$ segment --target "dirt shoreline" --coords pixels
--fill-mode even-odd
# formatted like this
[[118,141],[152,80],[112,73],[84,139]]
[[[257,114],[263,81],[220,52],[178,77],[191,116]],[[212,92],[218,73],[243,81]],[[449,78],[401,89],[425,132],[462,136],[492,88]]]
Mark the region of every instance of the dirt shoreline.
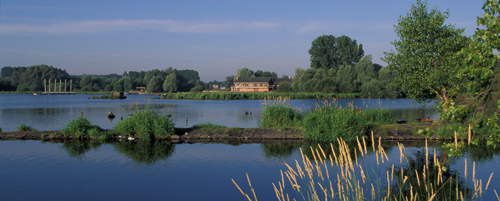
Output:
[[[190,141],[207,140],[211,141],[238,140],[304,140],[303,131],[298,129],[264,128],[202,128],[198,129],[186,128],[176,128],[176,133],[169,139],[173,141]],[[423,128],[427,128],[429,127],[435,130],[443,124],[439,123],[417,123],[415,124],[396,124],[376,126],[373,127],[374,133],[374,138],[378,139],[396,141],[409,141],[430,139],[431,140],[448,140],[437,137],[435,134],[428,138],[424,136],[419,136],[415,134],[414,127]],[[73,139],[70,137],[66,137],[59,131],[15,131],[11,132],[0,132],[0,140],[46,140]],[[117,134],[111,136],[111,139],[119,139],[125,136]],[[138,136],[131,136],[136,138]]]

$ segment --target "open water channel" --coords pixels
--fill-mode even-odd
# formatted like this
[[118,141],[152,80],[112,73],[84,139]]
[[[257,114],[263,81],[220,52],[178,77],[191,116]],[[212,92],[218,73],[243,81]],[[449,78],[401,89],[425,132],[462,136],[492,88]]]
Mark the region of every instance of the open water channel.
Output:
[[[236,142],[228,142],[224,144],[158,142],[154,143],[136,141],[132,142],[101,142],[79,141],[52,142],[32,141],[0,141],[0,200],[246,200],[230,180],[233,179],[253,198],[245,174],[248,173],[259,200],[277,200],[272,183],[277,184],[282,180],[280,170],[287,170],[285,163],[294,164],[302,161],[301,150],[311,159],[310,146],[317,147],[317,143],[312,142],[272,141],[244,144]],[[185,116],[188,115],[188,126],[203,122],[210,122],[231,127],[255,127],[262,108],[262,101],[254,100],[215,101],[175,100],[146,99],[153,96],[130,96],[125,100],[88,100],[89,95],[52,96],[13,95],[0,95],[0,127],[5,131],[16,130],[17,125],[23,123],[41,130],[56,130],[62,128],[66,122],[83,114],[93,123],[105,128],[111,128],[122,117],[147,107],[154,107],[161,112],[173,115],[177,127],[186,127]],[[475,161],[476,178],[483,180],[483,189],[492,172],[496,172],[488,189],[484,194],[484,200],[497,199],[492,189],[500,190],[500,182],[498,172],[500,165],[499,150],[478,147],[466,151],[463,157],[453,158],[448,167],[448,173],[457,174],[460,179],[459,186],[463,189],[473,192],[473,183],[470,175],[473,171],[473,161]],[[350,102],[358,107],[378,107],[394,109],[396,118],[409,119],[427,117],[438,118],[434,108],[413,104],[411,100],[399,99],[338,99],[337,104],[344,107]],[[367,155],[358,157],[367,172],[373,172],[372,179],[382,174],[380,185],[385,186],[385,172],[390,171],[393,163],[397,169],[402,168],[406,171],[413,171],[415,167],[400,161],[399,148],[392,142],[382,142],[389,160],[377,165],[375,153],[368,151]],[[420,162],[425,149],[425,142],[405,142],[408,157]],[[316,100],[293,100],[288,103],[304,112],[323,102]],[[430,159],[435,148],[440,156],[439,144],[429,143]],[[119,117],[110,121],[106,118],[108,111],[113,111]],[[289,184],[284,191],[292,196],[296,196]],[[467,160],[469,177],[464,179],[465,160]],[[332,168],[329,175],[335,175],[337,170]],[[253,113],[246,116],[245,111]]]

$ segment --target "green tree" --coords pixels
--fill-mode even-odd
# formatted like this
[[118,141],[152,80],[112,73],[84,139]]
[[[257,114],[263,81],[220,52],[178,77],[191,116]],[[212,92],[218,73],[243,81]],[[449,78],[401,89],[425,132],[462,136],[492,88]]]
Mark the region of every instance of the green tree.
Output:
[[177,77],[176,73],[170,73],[166,78],[163,84],[163,90],[169,92],[176,92],[178,84]]
[[357,44],[357,41],[352,39],[349,37],[344,35],[339,37],[337,37],[330,35],[323,35],[313,40],[311,49],[307,52],[310,54],[311,67],[316,69],[320,68],[329,69],[334,68],[338,69],[342,65],[353,65],[360,60],[364,56],[364,52],[362,44]]
[[151,79],[147,86],[148,92],[151,93],[163,92],[162,87],[163,82],[164,84],[164,79],[162,77],[158,76],[156,76]]
[[236,77],[240,78],[251,77],[254,75],[254,71],[253,71],[246,67],[238,69],[237,68],[237,72]]
[[338,89],[337,87],[338,92],[345,93],[354,93],[356,89],[355,85],[353,84],[355,77],[354,71],[352,66],[348,65],[347,66],[341,65],[337,73],[337,75],[336,80],[338,84]]
[[412,5],[410,12],[405,16],[401,16],[398,20],[398,24],[394,26],[399,39],[391,43],[395,46],[395,51],[388,52],[384,52],[384,60],[392,70],[398,71],[399,76],[392,80],[394,84],[400,86],[409,98],[419,101],[425,101],[436,96],[441,100],[440,106],[445,112],[450,103],[450,100],[457,92],[461,80],[456,78],[459,73],[460,60],[457,53],[467,44],[467,38],[463,33],[464,29],[458,29],[451,25],[445,25],[444,22],[449,15],[448,11],[444,12],[439,11],[435,8],[429,11],[426,2],[417,0],[416,5]]
[[282,81],[284,82],[280,82],[276,89],[276,92],[292,92],[294,91],[291,86],[291,84],[287,81]]

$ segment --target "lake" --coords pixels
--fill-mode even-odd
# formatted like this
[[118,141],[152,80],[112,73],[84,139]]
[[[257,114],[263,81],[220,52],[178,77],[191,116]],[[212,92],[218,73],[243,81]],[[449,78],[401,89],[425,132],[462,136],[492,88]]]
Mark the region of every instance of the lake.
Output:
[[[281,180],[281,170],[287,170],[285,163],[292,165],[297,161],[302,162],[301,149],[308,158],[313,158],[310,151],[311,147],[316,149],[318,143],[312,142],[282,141],[268,141],[246,144],[236,141],[215,144],[211,143],[120,141],[101,142],[97,141],[0,141],[0,199],[5,200],[220,200],[246,200],[232,182],[232,178],[253,198],[245,174],[248,173],[259,200],[277,200],[272,183],[277,185]],[[231,127],[256,127],[264,102],[257,100],[210,101],[152,99],[156,96],[129,95],[127,100],[107,100],[87,99],[92,95],[44,96],[0,94],[0,127],[5,131],[13,131],[21,123],[43,130],[56,130],[61,128],[70,120],[80,116],[82,112],[93,123],[105,128],[112,128],[121,116],[126,117],[135,111],[151,108],[165,114],[172,114],[177,127],[186,127],[185,115],[188,115],[188,126],[203,122],[210,122]],[[457,174],[460,179],[458,185],[467,191],[473,191],[471,176],[475,160],[476,178],[481,179],[484,186],[491,174],[500,169],[500,149],[478,147],[465,151],[465,155],[449,161],[448,174]],[[396,118],[409,119],[427,117],[437,120],[437,114],[434,108],[417,104],[405,99],[338,99],[336,104],[343,107],[350,103],[357,107],[372,108],[377,107],[393,109]],[[377,165],[376,154],[368,149],[368,155],[358,157],[366,172],[374,180],[389,171],[394,163],[397,169],[403,168],[407,173],[414,170],[406,162],[400,163],[399,148],[391,141],[382,143],[389,160]],[[425,143],[421,141],[405,143],[407,156],[418,165],[422,165],[422,156],[425,151]],[[305,113],[311,109],[323,104],[323,100],[292,100],[288,103]],[[484,200],[497,199],[492,189],[500,190],[498,175],[494,175],[489,188],[484,194]],[[434,148],[441,155],[440,144],[430,143],[430,162]],[[109,121],[106,116],[109,110],[119,117]],[[296,195],[289,184],[284,191],[292,196]],[[465,160],[467,160],[469,177],[464,179]],[[381,176],[380,186],[387,186],[385,176]],[[339,172],[338,168],[329,169],[331,176]],[[322,144],[328,154],[329,144]],[[349,145],[353,153],[355,145]],[[245,111],[253,113],[246,116]],[[364,194],[370,194],[367,188]]]
[[[292,165],[297,161],[301,161],[300,147],[306,153],[312,143],[271,143],[230,145],[226,144],[183,143],[175,144],[169,142],[159,143],[127,142],[111,142],[103,144],[89,142],[69,141],[62,143],[53,143],[37,141],[0,141],[0,197],[4,200],[246,200],[230,179],[234,179],[246,193],[251,194],[245,174],[248,173],[259,200],[277,200],[271,183],[278,184],[281,180],[280,170],[286,170],[285,162]],[[484,186],[492,171],[497,171],[492,180],[489,189],[484,194],[484,201],[496,198],[492,189],[500,190],[500,181],[497,174],[500,167],[498,151],[486,153],[468,152],[462,157],[455,159],[449,167],[448,172],[457,172],[463,180],[464,160],[468,161],[469,180],[467,185],[462,182],[461,186],[467,186],[469,190],[473,189],[471,174],[473,170],[472,160],[476,161],[476,177],[483,180]],[[411,173],[413,170],[400,165],[399,149],[393,145],[384,145],[389,161],[377,166],[373,151],[364,157],[358,156],[360,162],[368,174],[375,173],[383,175],[390,170],[393,163],[398,171],[400,166]],[[414,158],[416,153],[426,153],[422,141],[408,146],[406,150],[409,157]],[[288,184],[287,191],[292,196],[296,195]],[[383,176],[381,185],[386,186],[385,177]],[[337,170],[331,169],[329,174],[333,175]]]
[[[125,100],[87,99],[93,95],[40,95],[36,96],[28,94],[0,94],[0,126],[4,132],[17,130],[18,124],[24,124],[40,130],[60,130],[69,121],[82,115],[95,124],[105,129],[111,129],[120,119],[120,115],[124,118],[138,110],[143,110],[148,107],[166,115],[171,113],[176,127],[189,127],[196,124],[209,122],[229,127],[240,127],[244,128],[257,127],[258,120],[262,112],[264,101],[260,100],[179,100],[159,99],[155,96],[149,95],[128,95]],[[393,109],[395,117],[399,119],[430,118],[437,120],[438,116],[436,108],[432,107],[433,101],[425,107],[408,99],[357,99],[337,99],[334,104],[345,108],[349,103],[361,108],[386,108]],[[305,113],[319,105],[323,105],[325,100],[290,100],[289,105]],[[106,117],[110,110],[118,117],[110,120]],[[186,126],[186,114],[189,119]]]

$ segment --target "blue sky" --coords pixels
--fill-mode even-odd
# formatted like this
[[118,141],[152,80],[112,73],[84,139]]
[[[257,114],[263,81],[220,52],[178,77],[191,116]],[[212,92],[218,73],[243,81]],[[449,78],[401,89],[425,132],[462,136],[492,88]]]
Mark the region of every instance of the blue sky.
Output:
[[[389,51],[394,47],[389,43],[397,39],[393,26],[401,15],[406,15],[414,1],[393,0],[307,1],[215,1],[211,0],[191,1],[157,1],[99,0],[95,1],[65,0],[0,0],[0,66],[27,66],[39,64],[46,64],[65,69],[71,74],[105,74],[114,73],[121,74],[125,71],[173,68],[198,70],[202,81],[225,80],[226,76],[235,74],[238,68],[248,67],[253,70],[275,71],[280,76],[284,74],[293,76],[295,67],[309,68],[310,64],[308,51],[313,40],[321,35],[348,36],[363,44],[365,55],[369,54],[373,55],[373,62],[385,65],[380,59],[385,51]],[[465,28],[466,35],[471,36],[475,30],[477,17],[484,13],[481,8],[484,1],[476,0],[429,0],[427,5],[431,8],[436,7],[442,11],[449,9],[451,15],[446,22],[460,28]]]

